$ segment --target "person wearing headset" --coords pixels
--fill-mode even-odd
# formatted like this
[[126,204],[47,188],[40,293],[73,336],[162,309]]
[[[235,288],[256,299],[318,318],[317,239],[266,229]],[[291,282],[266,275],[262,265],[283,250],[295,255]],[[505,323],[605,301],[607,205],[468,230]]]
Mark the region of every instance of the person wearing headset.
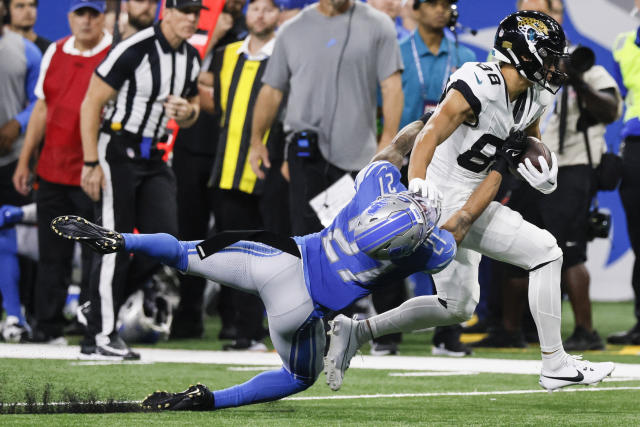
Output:
[[[405,98],[401,120],[401,127],[412,122],[426,112],[435,108],[447,83],[449,76],[466,62],[477,61],[475,54],[468,48],[459,44],[450,34],[445,34],[445,28],[455,26],[457,15],[454,5],[458,0],[413,0],[413,16],[418,25],[409,37],[400,42],[400,48],[405,69],[402,76],[402,87]],[[437,327],[433,339],[432,354],[460,357],[470,354],[471,350],[459,341],[461,327],[455,326]],[[402,303],[406,297],[403,287],[396,286],[372,295],[374,307],[379,313],[396,307]],[[372,355],[396,354],[397,344],[401,338],[400,333],[374,339],[371,351]],[[411,277],[416,285],[415,290],[416,295],[424,295],[434,293],[433,281],[429,275],[419,273]]]

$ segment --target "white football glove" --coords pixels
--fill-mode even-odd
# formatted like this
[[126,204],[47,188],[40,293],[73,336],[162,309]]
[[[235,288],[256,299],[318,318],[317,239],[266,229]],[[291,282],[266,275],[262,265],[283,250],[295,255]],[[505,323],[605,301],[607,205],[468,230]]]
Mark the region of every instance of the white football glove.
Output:
[[426,180],[419,178],[414,178],[409,182],[408,189],[410,192],[417,193],[426,198],[431,202],[432,202],[433,206],[437,206],[441,203],[443,196],[432,181]]
[[518,171],[523,178],[534,188],[544,194],[548,194],[554,191],[557,187],[557,179],[558,169],[556,155],[552,151],[551,155],[552,161],[551,170],[544,157],[540,156],[538,160],[542,171],[538,171],[533,165],[529,159],[525,159],[524,162],[518,165]]

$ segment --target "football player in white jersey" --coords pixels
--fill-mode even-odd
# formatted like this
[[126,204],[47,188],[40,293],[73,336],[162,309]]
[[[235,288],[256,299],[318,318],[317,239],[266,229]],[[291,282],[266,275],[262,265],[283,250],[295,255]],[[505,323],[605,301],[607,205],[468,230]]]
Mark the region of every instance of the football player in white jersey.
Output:
[[[466,200],[491,169],[496,153],[510,133],[521,131],[540,139],[539,120],[567,76],[556,69],[558,62],[566,51],[565,35],[559,24],[546,14],[522,10],[508,16],[499,24],[492,53],[498,62],[467,63],[451,76],[441,100],[433,115],[416,138],[409,165],[409,190],[419,192],[430,198],[442,198],[442,221],[446,221]],[[358,347],[371,338],[397,332],[407,332],[432,326],[460,323],[471,317],[479,300],[478,267],[482,255],[529,270],[529,305],[538,329],[543,363],[539,383],[547,390],[578,384],[595,384],[614,371],[613,362],[593,363],[565,354],[561,338],[561,305],[560,282],[562,252],[551,234],[523,220],[520,214],[493,201],[471,227],[469,232],[459,246],[456,257],[448,268],[434,275],[435,282],[441,307],[423,303],[424,296],[413,298],[397,308],[360,322],[341,316],[335,318],[330,332],[333,336],[325,363],[327,382],[334,391],[340,388],[343,375]],[[540,156],[540,171],[527,160],[519,165],[518,172],[533,187],[546,194],[555,190],[558,166],[553,152],[551,166]]]

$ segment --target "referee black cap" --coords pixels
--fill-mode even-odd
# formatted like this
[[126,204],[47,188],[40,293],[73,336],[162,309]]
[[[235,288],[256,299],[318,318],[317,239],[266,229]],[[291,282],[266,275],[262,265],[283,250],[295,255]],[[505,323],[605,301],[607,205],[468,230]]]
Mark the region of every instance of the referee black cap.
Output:
[[201,9],[209,10],[209,8],[203,5],[201,0],[166,0],[166,8],[176,8],[181,9],[191,7],[198,7]]

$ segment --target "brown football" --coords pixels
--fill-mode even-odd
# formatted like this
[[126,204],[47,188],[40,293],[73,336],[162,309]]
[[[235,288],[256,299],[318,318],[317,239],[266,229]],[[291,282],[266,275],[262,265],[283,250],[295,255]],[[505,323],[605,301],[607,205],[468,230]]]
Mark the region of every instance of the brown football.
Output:
[[544,157],[549,167],[551,167],[552,158],[551,157],[551,152],[547,146],[537,138],[528,135],[527,140],[527,148],[520,161],[520,163],[524,163],[525,159],[529,159],[534,167],[540,171],[541,171],[540,163],[538,158],[541,156]]

